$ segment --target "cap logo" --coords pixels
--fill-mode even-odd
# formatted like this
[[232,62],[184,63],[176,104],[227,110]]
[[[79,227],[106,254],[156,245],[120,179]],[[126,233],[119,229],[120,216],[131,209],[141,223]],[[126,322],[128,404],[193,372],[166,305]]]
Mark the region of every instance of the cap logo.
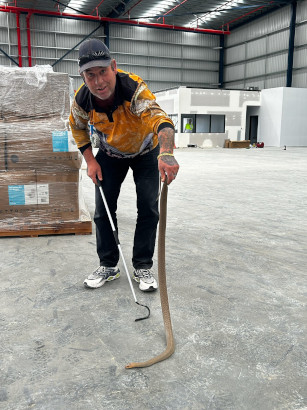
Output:
[[92,55],[96,57],[100,57],[105,55],[105,52],[100,50],[100,51],[93,52]]

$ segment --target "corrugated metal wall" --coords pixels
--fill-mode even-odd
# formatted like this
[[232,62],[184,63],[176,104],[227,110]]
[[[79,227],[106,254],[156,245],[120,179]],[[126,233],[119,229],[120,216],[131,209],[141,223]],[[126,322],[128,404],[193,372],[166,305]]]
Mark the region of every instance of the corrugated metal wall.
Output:
[[[219,36],[114,24],[109,25],[109,42],[111,51],[121,69],[133,72],[143,77],[153,91],[157,91],[172,87],[185,86],[204,88],[216,88],[218,83],[219,55]],[[286,86],[289,33],[289,26],[291,15],[291,6],[286,6],[235,30],[225,40],[225,65],[224,76],[225,88],[245,89],[251,86],[262,88]],[[51,65],[98,27],[94,36],[104,40],[105,36],[104,27],[95,22],[33,15],[31,19],[32,64],[42,65],[47,64]],[[297,13],[293,77],[292,87],[307,87],[307,0],[297,2]],[[18,63],[16,19],[16,15],[8,13],[0,13],[0,47]],[[77,51],[73,50],[63,60],[54,66],[55,71],[67,72],[74,80],[75,90],[81,83],[77,63]],[[20,19],[23,67],[28,65],[28,57],[26,23],[26,14],[21,14]],[[0,53],[0,65],[14,65],[5,54]]]
[[[219,52],[215,49],[219,44],[219,36],[147,28],[112,24],[109,28],[109,39],[110,51],[121,69],[135,73],[142,77],[153,91],[184,85],[198,87],[218,87]],[[31,27],[32,65],[52,64],[77,44],[86,36],[99,26],[98,22],[93,22],[60,18],[53,18],[34,15],[30,21]],[[0,47],[18,63],[18,58],[16,25],[16,17],[7,13],[0,13]],[[77,51],[75,50],[70,53],[60,62],[53,67],[55,71],[67,72],[74,80],[75,89],[82,83],[78,74],[77,57]],[[28,58],[26,24],[26,15],[20,14],[20,21],[22,46],[23,66],[28,66]],[[7,57],[0,53],[0,65],[15,65]],[[103,39],[105,35],[103,25],[94,34],[94,36]]]
[[[31,37],[32,65],[52,65],[90,33],[97,28],[94,34],[97,38],[104,40],[104,28],[100,23],[87,21],[59,18],[54,18],[32,15],[30,22],[31,30]],[[9,13],[0,13],[0,47],[18,63],[17,33],[16,26],[16,16]],[[67,73],[73,78],[74,82],[73,87],[76,89],[82,82],[78,73],[78,68],[77,61],[78,53],[75,49],[67,55],[64,59],[54,66],[54,71]],[[26,24],[26,15],[21,13],[20,18],[21,39],[22,47],[22,62],[24,67],[28,67],[28,54]],[[10,60],[0,52],[0,65],[15,66]]]
[[233,89],[245,89],[251,86],[261,89],[266,88],[277,87],[286,85],[290,14],[291,10],[289,5],[275,12],[269,14],[235,30],[226,39],[225,46],[225,69],[224,73],[225,87]]
[[[226,38],[225,46],[225,67],[224,76],[226,88],[240,89],[252,86],[262,88],[286,87],[289,40],[289,28],[291,16],[291,6],[286,6],[277,11],[260,18],[249,24],[232,31],[231,35]],[[294,54],[293,76],[292,87],[307,87],[307,0],[297,2],[295,45]]]
[[112,24],[109,31],[110,41],[110,49],[117,62],[120,69],[133,72],[141,76],[147,83],[152,90],[156,91],[168,88],[181,86],[208,87],[216,87],[218,82],[219,54],[217,50],[212,48],[219,46],[219,38],[218,36],[148,28]]

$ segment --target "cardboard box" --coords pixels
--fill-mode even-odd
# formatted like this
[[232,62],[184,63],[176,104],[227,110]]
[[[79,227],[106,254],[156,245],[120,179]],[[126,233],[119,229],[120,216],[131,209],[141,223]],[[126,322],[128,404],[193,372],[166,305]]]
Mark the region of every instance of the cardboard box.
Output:
[[229,144],[229,148],[248,148],[250,145],[250,140],[243,140],[241,141],[230,141]]
[[8,149],[3,152],[2,160],[0,160],[0,170],[10,171],[38,169],[48,171],[69,172],[75,169],[80,169],[82,162],[82,156],[80,152],[56,152],[54,153],[46,151],[24,151],[19,153],[15,149]]
[[19,224],[28,225],[47,222],[79,220],[79,170],[68,172],[50,172],[42,171],[28,170],[23,172],[14,171],[0,172],[0,232],[2,224]]

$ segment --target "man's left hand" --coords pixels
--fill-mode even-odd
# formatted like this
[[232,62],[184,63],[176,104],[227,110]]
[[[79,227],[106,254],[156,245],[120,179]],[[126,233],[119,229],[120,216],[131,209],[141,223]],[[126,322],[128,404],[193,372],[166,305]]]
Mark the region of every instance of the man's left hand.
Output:
[[158,162],[158,166],[161,177],[162,182],[166,181],[165,180],[165,176],[167,173],[167,181],[169,185],[176,177],[179,170],[179,165],[176,160],[174,156],[170,155],[163,155],[159,158]]

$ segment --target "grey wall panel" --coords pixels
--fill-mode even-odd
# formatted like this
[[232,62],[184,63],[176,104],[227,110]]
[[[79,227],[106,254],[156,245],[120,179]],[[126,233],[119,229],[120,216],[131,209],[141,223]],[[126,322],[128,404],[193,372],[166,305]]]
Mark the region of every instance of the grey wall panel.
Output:
[[269,88],[284,87],[286,86],[286,74],[282,74],[280,75],[272,76],[266,79],[265,88]]
[[124,55],[126,54],[116,53],[114,52],[113,51],[112,56],[116,60],[117,64],[136,65],[136,66],[140,65],[147,66],[149,58],[146,56]]
[[162,79],[163,81],[170,82],[176,82],[180,83],[181,81],[181,71],[179,70],[172,70],[161,68],[155,68],[149,67],[147,70],[150,82],[151,81],[158,81]]
[[148,51],[148,43],[146,42],[134,42],[129,40],[117,39],[112,38],[111,37],[109,47],[110,45],[110,51],[113,52],[119,52],[127,54],[136,55],[143,55],[147,56],[150,55]]
[[297,50],[296,49],[294,56],[294,60],[293,64],[294,68],[306,68],[307,66],[307,48],[302,48]]
[[199,60],[214,61],[218,62],[219,60],[219,51],[217,50],[213,50],[206,48],[201,48],[191,47],[191,46],[184,49],[183,58]]
[[232,47],[227,50],[225,54],[225,62],[226,66],[228,64],[236,63],[240,61],[244,61],[246,57],[246,55],[245,44],[240,44],[240,45]]
[[295,40],[295,46],[307,45],[307,22],[304,23],[296,27]]
[[[148,54],[157,58],[162,57],[166,57],[179,58],[179,59],[183,58],[182,53],[182,47],[183,46],[174,44],[170,45],[171,44],[165,44],[161,45],[160,43],[147,43],[148,50]],[[188,56],[184,56],[184,58],[188,58]]]
[[246,58],[248,59],[257,57],[262,56],[266,53],[266,37],[262,37],[262,38],[255,40],[251,41],[248,43],[248,47],[246,47]]
[[267,36],[267,50],[266,50],[268,54],[280,51],[281,50],[286,50],[288,49],[289,37],[289,30],[287,29],[283,31],[279,31],[278,33],[271,33],[271,34]]
[[282,53],[284,54],[274,55],[276,56],[267,57],[266,64],[266,72],[269,73],[276,73],[282,71],[286,71],[287,69],[287,65],[288,57],[287,53]]
[[224,76],[226,82],[231,82],[239,80],[241,80],[245,75],[244,76],[245,69],[244,65],[233,65],[235,66],[230,66],[225,68]]
[[304,22],[302,21],[307,21],[307,1],[305,0],[303,1],[299,1],[297,4],[297,11],[296,22],[299,23]]
[[307,67],[304,68],[306,69],[299,71],[294,71],[293,78],[292,86],[295,87],[302,87],[307,88]]
[[187,84],[190,80],[193,83],[197,83],[209,85],[213,85],[218,83],[218,73],[214,73],[198,71],[193,73],[193,76],[192,74],[186,71],[184,71],[180,74],[182,74],[182,81],[186,82]]
[[124,65],[119,65],[118,69],[119,68],[124,71],[129,72],[131,72],[141,77],[144,81],[148,81],[150,79],[149,74],[148,68],[146,67],[138,66],[140,67],[134,67],[130,65],[122,64]]
[[181,65],[182,69],[209,71],[218,72],[219,68],[219,64],[216,62],[205,61],[185,60],[181,60]]
[[247,78],[251,77],[260,76],[264,74],[265,74],[265,59],[259,59],[261,60],[257,60],[250,62],[246,63],[246,67],[245,74]]

